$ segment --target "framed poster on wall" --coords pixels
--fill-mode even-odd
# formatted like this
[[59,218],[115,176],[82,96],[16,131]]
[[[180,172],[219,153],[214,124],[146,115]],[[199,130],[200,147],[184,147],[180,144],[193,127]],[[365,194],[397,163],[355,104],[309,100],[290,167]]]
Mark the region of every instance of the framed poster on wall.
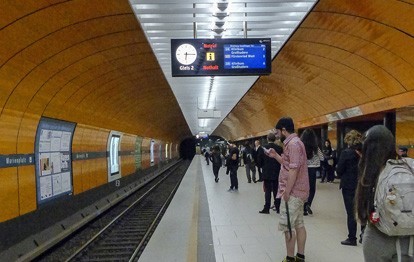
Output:
[[70,195],[73,191],[72,176],[72,140],[76,123],[69,122],[43,117],[39,121],[38,129],[36,134],[35,149],[36,185],[37,185],[37,203],[42,204],[53,199],[66,195]]

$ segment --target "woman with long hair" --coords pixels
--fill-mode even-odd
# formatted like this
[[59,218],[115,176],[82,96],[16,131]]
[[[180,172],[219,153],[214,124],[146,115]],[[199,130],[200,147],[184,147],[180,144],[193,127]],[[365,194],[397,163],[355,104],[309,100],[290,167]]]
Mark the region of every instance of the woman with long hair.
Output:
[[321,183],[325,183],[325,177],[327,180],[327,182],[333,182],[335,177],[334,176],[334,169],[333,164],[334,166],[333,152],[330,140],[326,139],[323,146],[322,150],[324,158],[323,162],[323,166]]
[[409,257],[408,253],[409,247],[410,237],[396,237],[386,235],[378,230],[370,221],[370,216],[374,209],[374,202],[375,190],[378,180],[379,175],[385,166],[388,159],[395,159],[397,154],[394,137],[390,131],[385,126],[377,125],[367,131],[363,142],[362,155],[359,165],[359,177],[355,199],[357,216],[361,224],[367,224],[364,235],[363,242],[363,252],[365,261],[369,262],[374,261],[382,262],[389,261],[397,261],[397,249],[396,244],[398,238],[400,245],[398,252],[401,252],[401,261],[413,261],[413,257]]
[[311,207],[315,195],[316,189],[316,176],[317,172],[320,168],[320,163],[323,159],[323,155],[321,151],[318,146],[318,142],[315,133],[312,129],[305,129],[302,134],[300,138],[304,145],[307,157],[308,174],[309,178],[309,184],[310,188],[309,195],[307,202],[305,202],[304,207],[304,215],[313,214]]

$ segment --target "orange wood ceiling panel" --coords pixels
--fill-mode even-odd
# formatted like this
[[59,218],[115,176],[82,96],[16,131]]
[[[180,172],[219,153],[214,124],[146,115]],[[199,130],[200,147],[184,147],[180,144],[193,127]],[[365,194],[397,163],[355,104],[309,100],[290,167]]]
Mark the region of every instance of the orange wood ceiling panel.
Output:
[[73,161],[72,164],[72,172],[73,190],[73,194],[75,195],[79,194],[83,192],[82,185],[82,161]]
[[[0,3],[0,9],[9,12],[0,18],[0,105],[3,113],[9,110],[31,115],[30,118],[44,116],[61,119],[91,126],[143,136],[150,136],[165,140],[179,140],[191,134],[176,100],[140,27],[127,0],[113,1],[87,0],[83,1],[35,1],[39,3],[27,3],[27,1],[4,1]],[[174,126],[174,133],[168,127]]]
[[39,121],[40,120],[38,116],[33,114],[25,114],[23,118],[21,120],[18,136],[17,151],[18,154],[27,154],[32,153],[34,152],[36,136],[37,129]]
[[16,148],[18,134],[20,122],[23,113],[12,110],[3,110],[0,116],[0,154],[16,154],[17,149]]
[[108,169],[107,165],[108,163],[106,158],[95,159],[95,168],[94,173],[95,183],[95,187],[97,187],[106,184],[108,181]]
[[[375,0],[352,1],[320,0],[311,12],[282,49],[272,63],[272,75],[262,76],[212,134],[234,139],[263,133],[274,127],[276,120],[283,116],[291,116],[295,122],[310,123],[312,119],[322,119],[326,114],[410,92],[414,87],[414,24],[411,19],[414,15],[414,3],[407,1]],[[378,107],[378,111],[386,110]]]
[[32,174],[35,174],[35,168],[34,164],[29,166],[24,166],[18,167],[18,173],[19,195],[19,211],[21,215],[34,211],[37,207],[36,185],[35,176]]
[[17,172],[17,168],[13,167],[14,168],[4,168],[0,169],[0,176],[2,180],[0,184],[0,222],[2,222],[15,217],[19,216],[19,200]]

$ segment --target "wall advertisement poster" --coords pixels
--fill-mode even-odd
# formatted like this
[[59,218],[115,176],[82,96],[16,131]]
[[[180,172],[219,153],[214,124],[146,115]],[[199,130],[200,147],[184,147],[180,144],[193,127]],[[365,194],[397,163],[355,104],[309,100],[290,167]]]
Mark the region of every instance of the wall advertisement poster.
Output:
[[38,205],[63,195],[71,195],[73,190],[72,179],[72,163],[71,159],[72,151],[72,138],[76,124],[69,122],[42,117],[40,120],[36,135],[35,152],[36,177],[37,189],[37,199]]

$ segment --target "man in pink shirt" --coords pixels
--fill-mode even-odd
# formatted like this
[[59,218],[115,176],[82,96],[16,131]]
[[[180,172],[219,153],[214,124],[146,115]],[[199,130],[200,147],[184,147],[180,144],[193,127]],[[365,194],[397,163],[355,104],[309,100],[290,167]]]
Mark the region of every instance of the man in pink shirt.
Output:
[[[304,252],[306,239],[306,231],[303,219],[303,210],[304,204],[307,200],[309,193],[309,184],[306,153],[304,145],[298,136],[294,132],[294,125],[293,120],[289,117],[283,117],[276,123],[276,136],[279,136],[284,145],[284,151],[282,155],[271,149],[264,152],[269,156],[274,158],[281,164],[281,168],[279,178],[279,186],[278,197],[282,197],[281,211],[280,209],[281,218],[279,225],[279,230],[284,232],[287,252],[287,257],[282,261],[296,261],[305,262]],[[289,207],[289,214],[291,227],[295,229],[291,238],[289,233],[286,208],[286,201]],[[297,253],[294,257],[296,243],[297,245]]]

